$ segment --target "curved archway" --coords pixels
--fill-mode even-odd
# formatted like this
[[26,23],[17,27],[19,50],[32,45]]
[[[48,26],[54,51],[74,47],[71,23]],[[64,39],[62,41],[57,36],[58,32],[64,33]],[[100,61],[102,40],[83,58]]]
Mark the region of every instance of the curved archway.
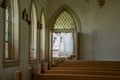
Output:
[[[78,17],[72,9],[65,5],[64,5],[58,9],[52,17],[50,25],[50,52],[49,57],[50,55],[49,59],[51,57],[50,61],[52,58],[53,57],[61,57],[61,56],[58,56],[59,55],[61,55],[61,51],[56,48],[58,50],[54,50],[53,46],[54,47],[53,41],[54,42],[56,38],[55,37],[56,34],[60,34],[61,35],[61,33],[65,35],[64,36],[67,34],[71,34],[69,35],[73,37],[71,38],[68,37],[70,36],[65,36],[70,39],[65,39],[67,40],[71,40],[71,42],[67,43],[69,47],[67,48],[66,48],[65,47],[63,52],[65,52],[68,50],[67,49],[71,50],[70,54],[67,56],[62,56],[62,57],[69,57],[71,55],[75,55],[77,60],[78,56],[78,53],[79,55],[78,50],[78,33],[79,33],[81,29],[80,28],[80,21]],[[59,40],[61,40],[61,36],[60,36],[58,42],[63,42]],[[69,46],[73,47],[73,51],[72,52],[72,48],[69,48],[71,47]],[[73,45],[73,46],[70,45],[70,43]],[[56,56],[54,56],[56,54],[58,55]],[[65,42],[64,46],[66,44]],[[69,41],[64,41],[67,42]],[[63,45],[62,48],[64,47]],[[66,49],[67,50],[65,51],[65,50]],[[63,40],[63,37],[62,38]],[[60,50],[60,47],[59,48]],[[59,52],[56,52],[57,51]]]
[[37,58],[37,16],[36,7],[34,2],[32,2],[31,7],[31,12],[30,10],[31,16],[30,14],[31,18],[31,22],[32,22],[30,29],[30,48],[29,59],[32,60],[36,60]]
[[45,52],[45,38],[46,32],[45,34],[46,30],[46,28],[45,24],[46,26],[45,21],[45,13],[43,8],[42,7],[40,18],[41,27],[40,34],[40,39],[41,37],[40,42],[40,59],[45,59],[46,55]]
[[50,29],[51,30],[52,30],[54,22],[58,17],[60,13],[61,14],[63,11],[67,11],[74,20],[76,25],[76,30],[77,32],[81,32],[81,24],[79,23],[81,23],[79,18],[76,13],[72,10],[73,9],[67,6],[68,5],[64,5],[59,8],[57,10],[53,15],[50,22],[50,27],[49,25]]
[[[6,5],[4,9],[4,18],[5,16],[4,21],[5,19],[4,28],[4,49],[3,60],[4,64],[5,62],[4,67],[14,66],[19,65],[19,58],[20,60],[19,51],[19,44],[20,40],[19,42],[20,37],[19,34],[20,36],[19,31],[20,33],[19,29],[20,31],[19,27],[20,29],[19,25],[20,27],[19,20],[19,14],[20,16],[19,11],[19,1],[17,0],[7,0],[6,3]],[[8,61],[9,59],[10,63],[11,64],[6,63],[6,61]],[[14,64],[14,60],[16,60],[17,64]],[[12,65],[13,64],[15,65]]]

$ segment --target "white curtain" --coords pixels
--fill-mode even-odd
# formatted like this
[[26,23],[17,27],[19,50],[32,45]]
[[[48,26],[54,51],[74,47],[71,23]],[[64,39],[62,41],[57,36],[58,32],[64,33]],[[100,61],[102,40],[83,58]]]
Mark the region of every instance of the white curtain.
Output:
[[65,56],[63,57],[68,57],[73,54],[73,37],[72,33],[56,33],[58,34],[54,33],[53,34],[53,50],[58,50],[58,56],[60,57]]

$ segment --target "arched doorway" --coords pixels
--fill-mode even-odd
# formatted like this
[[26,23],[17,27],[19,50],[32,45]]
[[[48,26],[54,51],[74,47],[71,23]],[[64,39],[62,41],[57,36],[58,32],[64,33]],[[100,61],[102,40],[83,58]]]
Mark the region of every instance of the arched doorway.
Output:
[[51,20],[53,21],[51,21],[50,34],[50,46],[49,61],[52,61],[52,58],[65,57],[69,57],[71,55],[75,55],[77,60],[78,56],[78,53],[79,55],[78,48],[78,34],[80,31],[80,22],[78,18],[74,12],[68,7],[65,5],[63,6],[57,10],[57,11],[54,16],[53,16]]

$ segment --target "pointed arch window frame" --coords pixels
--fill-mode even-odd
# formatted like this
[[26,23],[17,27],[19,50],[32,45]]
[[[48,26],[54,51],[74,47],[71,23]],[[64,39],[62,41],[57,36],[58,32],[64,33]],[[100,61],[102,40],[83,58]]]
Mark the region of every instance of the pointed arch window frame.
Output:
[[[19,50],[20,44],[20,21],[19,19],[20,13],[19,9],[20,11],[19,4],[20,6],[19,1],[19,0],[14,1],[12,0],[6,0],[6,4],[4,5],[6,5],[4,11],[4,18],[5,16],[4,20],[5,24],[4,22],[4,48],[3,52],[4,50],[3,54],[4,52],[3,57],[3,66],[4,68],[9,67],[17,66],[20,65],[20,48]],[[6,51],[6,47],[8,47],[7,54]],[[9,45],[6,45],[6,41],[8,44]],[[16,15],[13,14],[17,13],[16,14]]]
[[[76,27],[77,25],[76,25],[76,21],[74,20],[74,17],[71,15],[71,12],[68,10],[69,9],[65,4],[63,7],[61,7],[62,9],[60,9],[61,10],[56,12],[57,15],[55,16],[55,18],[51,21],[51,27],[50,27],[51,29],[50,29],[52,32],[76,32],[77,31],[77,27]],[[52,25],[54,25],[57,19],[59,18],[60,15],[64,12],[65,12],[70,15],[71,18],[73,19],[75,26],[75,28],[74,29],[54,29],[54,26],[52,26]],[[58,10],[59,10],[59,9]]]
[[[75,30],[76,29],[75,25],[76,27],[75,22],[73,18],[67,10],[65,10],[61,12],[58,16],[55,22],[53,29],[54,30]],[[59,22],[58,25],[59,24],[63,23],[64,25],[63,26],[65,25],[68,26],[67,29],[66,27],[61,27],[61,29],[60,28],[59,26],[58,29],[57,28],[55,29],[55,28],[57,24],[57,22]],[[69,28],[70,24],[73,23],[75,24],[73,26],[75,27],[70,27]],[[69,19],[70,20],[68,21],[72,23],[69,23],[68,22],[67,20]],[[64,23],[64,21],[66,21],[67,23]],[[68,25],[66,24],[69,24],[69,27]],[[61,24],[60,26],[62,26]],[[62,20],[62,18],[63,18],[63,19]],[[65,19],[65,18],[66,18],[67,19]],[[60,23],[60,22],[61,22],[62,23]],[[55,26],[55,24],[56,24],[56,25]]]
[[46,39],[45,34],[46,36],[46,21],[44,8],[42,8],[40,18],[41,23],[40,36],[40,43],[39,47],[40,45],[39,50],[39,59],[41,60],[45,60],[46,58],[46,53],[45,49],[46,45],[45,41]]
[[[76,49],[75,53],[77,56],[80,51],[78,49],[81,47],[77,45],[79,42],[78,43],[79,39],[79,35],[78,35],[81,31],[82,30],[81,27],[81,22],[78,15],[75,13],[73,9],[66,5],[62,5],[61,7],[57,9],[57,10],[50,19],[50,22],[47,24],[49,24],[49,28],[50,32],[49,30],[50,35],[49,40],[50,38],[49,46],[50,44],[49,51],[49,60],[48,58],[49,62],[52,62],[52,53],[51,55],[52,49],[51,51],[52,47],[51,49],[52,46],[51,41],[52,34],[51,36],[52,32],[69,32],[67,33],[71,32],[77,34],[75,35],[76,37],[75,42],[76,40],[75,46],[76,44],[75,48],[76,46],[75,51]],[[70,16],[71,15],[75,22],[76,25],[75,28],[76,26],[75,30],[55,30],[54,31],[53,26],[55,22],[55,21],[61,12],[65,11],[65,10],[69,12]],[[78,56],[75,58],[79,59],[79,56]]]
[[[38,56],[38,47],[37,44],[38,42],[37,42],[38,40],[37,40],[38,39],[38,33],[37,33],[37,30],[38,30],[38,21],[37,21],[37,6],[36,6],[36,2],[33,0],[33,1],[31,1],[30,10],[29,10],[30,16],[29,16],[31,20],[31,23],[32,25],[31,24],[29,29],[29,53],[28,53],[28,61],[30,65],[37,64],[37,59],[39,58],[37,56]],[[36,16],[36,21],[34,21],[32,20],[32,16],[34,16],[33,14],[35,13]],[[32,12],[32,8],[34,4],[34,9],[35,9],[34,11],[36,12]],[[32,50],[34,51],[35,50],[35,52],[33,53],[33,55],[31,54],[32,53]],[[30,38],[35,38],[36,37],[36,39],[33,40],[33,39]],[[33,45],[31,45],[32,43],[34,44],[34,46]],[[35,35],[35,31],[36,31],[36,35]],[[34,59],[33,56],[35,56]],[[36,27],[34,27],[36,25]],[[34,19],[35,20],[35,18]],[[36,41],[34,42],[34,41]],[[33,33],[34,33],[34,34]],[[33,35],[33,36],[32,35]],[[31,36],[32,36],[32,37]],[[33,42],[32,42],[33,41]]]

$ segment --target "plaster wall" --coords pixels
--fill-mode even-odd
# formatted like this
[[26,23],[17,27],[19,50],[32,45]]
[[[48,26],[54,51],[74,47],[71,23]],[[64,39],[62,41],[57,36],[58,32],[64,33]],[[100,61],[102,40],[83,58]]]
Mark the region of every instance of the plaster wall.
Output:
[[48,0],[47,11],[47,16],[48,20],[51,20],[54,15],[54,14],[57,10],[59,8],[63,5],[66,5],[70,7],[78,16],[80,20],[81,27],[80,30],[81,34],[80,39],[80,43],[79,45],[81,46],[80,51],[80,55],[81,59],[88,60],[108,60],[119,61],[120,59],[120,35],[119,37],[120,31],[120,4],[119,6],[120,0],[105,0],[106,3],[105,4],[100,10],[100,7],[98,5],[97,0],[74,0],[76,1],[70,0],[50,0],[49,2]]

